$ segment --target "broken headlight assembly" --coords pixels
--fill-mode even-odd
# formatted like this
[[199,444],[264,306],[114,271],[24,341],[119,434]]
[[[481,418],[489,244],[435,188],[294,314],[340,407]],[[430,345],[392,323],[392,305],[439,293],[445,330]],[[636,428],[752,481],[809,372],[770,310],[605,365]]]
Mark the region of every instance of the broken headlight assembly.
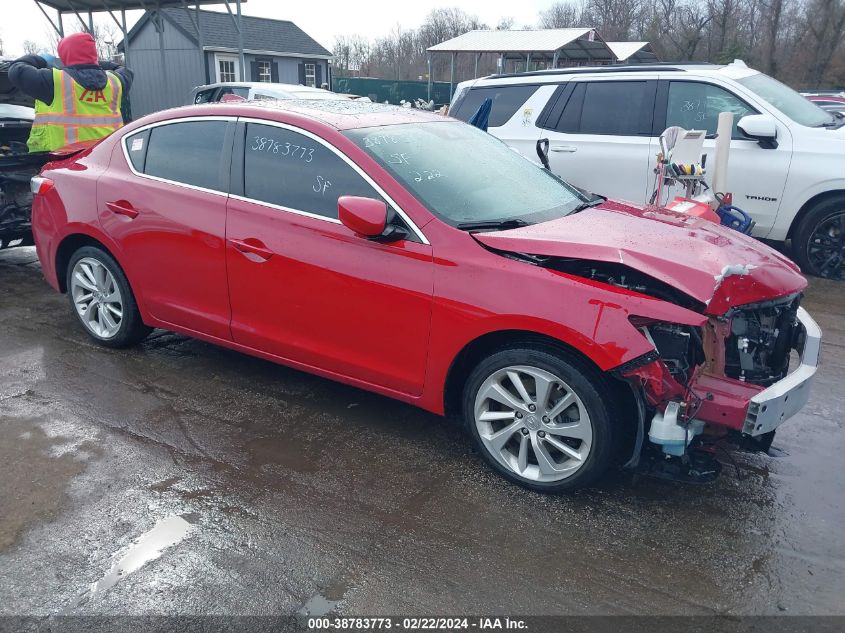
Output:
[[795,295],[777,300],[732,308],[724,317],[730,322],[730,333],[725,340],[725,376],[763,386],[769,386],[787,375],[789,367],[791,350],[801,348],[800,341],[796,339],[801,335],[797,315],[801,296]]

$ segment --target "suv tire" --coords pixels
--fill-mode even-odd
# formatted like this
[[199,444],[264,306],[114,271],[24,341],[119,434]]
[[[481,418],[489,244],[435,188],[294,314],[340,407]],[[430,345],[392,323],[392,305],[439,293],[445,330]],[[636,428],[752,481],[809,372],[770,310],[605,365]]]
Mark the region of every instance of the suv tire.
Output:
[[800,221],[792,237],[792,248],[795,259],[804,273],[826,278],[845,280],[845,195],[841,194],[829,197],[815,204]]

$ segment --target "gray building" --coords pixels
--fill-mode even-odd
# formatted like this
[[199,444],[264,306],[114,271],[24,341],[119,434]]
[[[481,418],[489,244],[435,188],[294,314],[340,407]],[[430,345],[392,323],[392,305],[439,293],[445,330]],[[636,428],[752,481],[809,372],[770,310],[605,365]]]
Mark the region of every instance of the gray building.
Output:
[[[195,86],[222,81],[264,81],[319,86],[330,81],[330,52],[290,21],[242,16],[245,76],[241,72],[238,49],[238,34],[233,18],[228,13],[180,8],[170,8],[147,12],[126,35],[129,46],[128,64],[136,75],[130,94],[132,115],[136,118],[155,111],[184,104]],[[123,53],[125,42],[120,42],[117,49]]]

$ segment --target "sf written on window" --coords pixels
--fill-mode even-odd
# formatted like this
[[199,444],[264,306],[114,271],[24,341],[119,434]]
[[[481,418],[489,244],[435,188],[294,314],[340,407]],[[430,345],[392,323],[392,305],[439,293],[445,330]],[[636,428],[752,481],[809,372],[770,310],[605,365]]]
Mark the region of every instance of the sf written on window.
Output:
[[381,199],[377,192],[351,167],[335,153],[320,143],[304,135],[282,128],[260,124],[248,123],[246,131],[244,171],[244,194],[248,198],[280,206],[290,210],[301,211],[333,219],[337,219],[337,201],[340,196],[349,195]]

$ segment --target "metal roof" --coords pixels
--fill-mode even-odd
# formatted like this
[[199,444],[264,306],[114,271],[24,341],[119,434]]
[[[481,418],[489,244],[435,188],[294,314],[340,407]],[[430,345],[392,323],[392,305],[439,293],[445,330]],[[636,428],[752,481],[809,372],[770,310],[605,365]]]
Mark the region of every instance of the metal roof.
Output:
[[606,42],[607,46],[610,48],[617,60],[621,61],[625,61],[631,58],[635,61],[657,61],[658,59],[649,42]]
[[[77,12],[82,13],[108,11],[153,9],[167,7],[183,7],[183,0],[37,0],[40,4],[58,11],[70,13]],[[189,5],[204,4],[220,4],[223,0],[187,0]],[[241,0],[242,4],[248,0]]]
[[608,50],[604,43],[592,28],[569,28],[565,29],[517,30],[474,30],[428,48],[429,52],[524,53],[553,53],[574,43],[596,51]]

